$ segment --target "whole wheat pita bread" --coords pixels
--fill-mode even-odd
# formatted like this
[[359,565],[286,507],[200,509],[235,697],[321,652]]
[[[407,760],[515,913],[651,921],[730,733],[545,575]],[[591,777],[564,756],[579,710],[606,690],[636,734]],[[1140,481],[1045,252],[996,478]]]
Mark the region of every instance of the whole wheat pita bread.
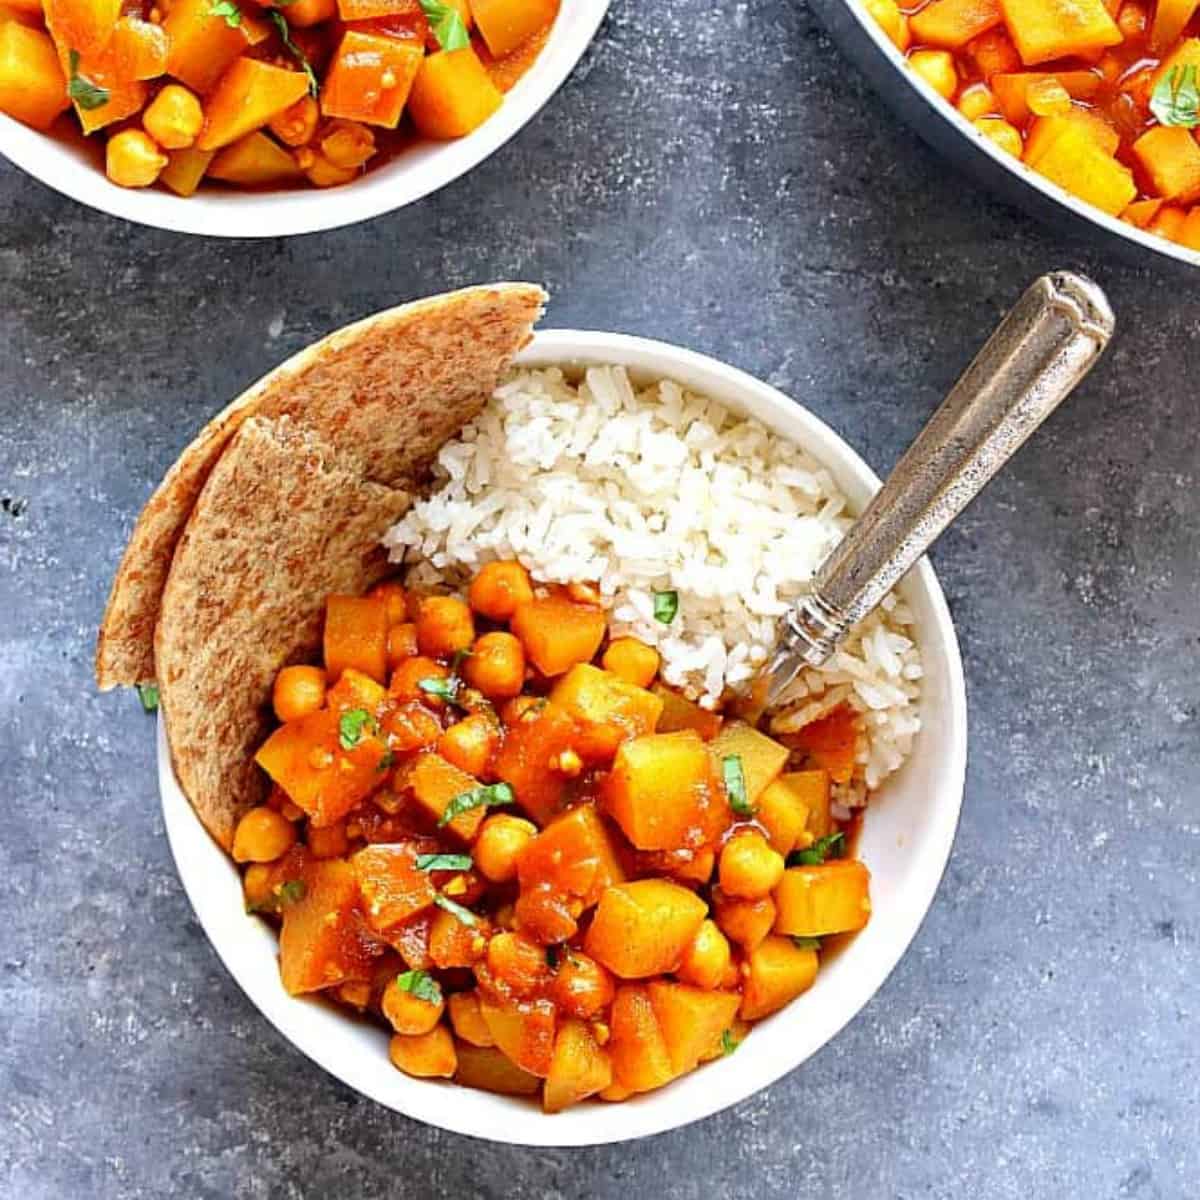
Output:
[[209,832],[228,850],[238,818],[264,796],[264,777],[252,758],[272,724],[269,702],[275,675],[284,664],[312,658],[320,643],[325,598],[332,593],[361,593],[390,570],[379,537],[412,503],[408,492],[366,481],[334,464],[318,436],[285,417],[270,421],[254,417],[243,422],[208,477],[178,541],[164,589],[154,644],[160,698],[176,777]]
[[441,446],[482,408],[512,356],[526,343],[547,299],[541,287],[519,282],[469,288],[411,303],[374,315],[334,334],[286,361],[211,420],[168,472],[139,517],[115,577],[98,636],[95,670],[101,690],[155,679],[153,641],[162,592],[179,536],[215,464],[242,423],[252,416],[271,418],[288,414],[321,437],[328,458],[365,478],[389,486],[412,487]]

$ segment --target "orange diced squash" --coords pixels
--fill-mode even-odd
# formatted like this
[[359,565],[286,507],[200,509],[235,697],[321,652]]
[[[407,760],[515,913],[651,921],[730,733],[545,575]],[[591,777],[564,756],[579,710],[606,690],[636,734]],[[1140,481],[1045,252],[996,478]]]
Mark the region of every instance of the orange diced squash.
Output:
[[702,1057],[730,1026],[738,1011],[740,999],[737,993],[707,990],[675,982],[656,980],[647,985],[646,990],[666,1046],[673,1074],[677,1076],[693,1070]]
[[539,884],[548,884],[555,893],[568,895],[581,901],[585,909],[595,904],[608,887],[625,880],[613,841],[603,820],[591,804],[581,804],[551,822],[524,848],[518,861],[518,877],[522,890],[531,890]]
[[1120,142],[1120,136],[1116,129],[1095,111],[1076,107],[1061,115],[1039,117],[1034,121],[1026,138],[1023,161],[1030,166],[1035,166],[1052,143],[1063,132],[1072,126],[1082,128],[1107,155],[1115,155]]
[[481,1012],[497,1048],[522,1070],[543,1079],[549,1074],[553,1058],[557,1020],[556,1007],[549,1001],[541,999],[509,1004],[501,1004],[484,995],[481,999]]
[[334,18],[338,13],[337,0],[295,0],[291,4],[281,5],[275,2],[271,7],[286,7],[286,19],[292,27],[306,28]]
[[1001,24],[1003,18],[998,0],[935,0],[909,19],[911,33],[919,43],[955,49],[963,47],[974,38]]
[[1186,220],[1186,211],[1176,206],[1164,205],[1155,216],[1148,227],[1149,231],[1157,235],[1170,240],[1177,240],[1181,234]]
[[[308,80],[303,72],[284,69],[263,61],[240,57],[222,76],[205,107],[205,126],[196,144],[199,149],[208,150],[221,148],[264,126],[276,115],[300,99],[308,90]],[[365,672],[382,680],[386,671],[386,627],[384,637],[383,666],[376,677],[370,669]],[[327,656],[327,664],[331,677],[337,676]]]
[[168,163],[159,176],[159,181],[180,196],[187,197],[193,195],[198,188],[216,152],[196,150],[195,146],[168,152]]
[[429,873],[416,868],[416,850],[409,844],[378,844],[367,846],[355,854],[351,861],[357,876],[366,918],[371,927],[382,934],[387,934],[414,915],[430,907],[434,902],[436,892]]
[[472,925],[466,923],[456,914],[439,908],[434,915],[430,926],[428,944],[429,956],[435,966],[441,969],[470,968],[481,958],[486,950],[486,937],[490,927],[483,918],[476,918],[476,923]]
[[1200,197],[1200,147],[1189,129],[1179,126],[1157,126],[1147,131],[1133,143],[1132,152],[1150,179],[1156,192],[1163,198],[1186,205]]
[[66,81],[51,39],[40,31],[12,21],[0,26],[0,111],[36,129],[45,130],[70,104],[66,93]]
[[1165,202],[1160,197],[1132,202],[1121,214],[1121,218],[1141,229],[1146,229],[1153,221]]
[[459,1084],[503,1095],[532,1095],[537,1093],[541,1086],[541,1080],[535,1075],[521,1069],[499,1049],[493,1046],[476,1046],[460,1040],[456,1045],[458,1061],[455,1079]]
[[727,822],[728,815],[715,782],[712,763],[706,745],[694,731],[684,731],[667,734],[649,734],[624,743],[618,751],[612,769],[602,784],[601,801],[605,811],[615,820],[632,844],[640,850],[673,850],[698,847],[712,842]]
[[802,783],[796,784],[796,775],[782,775],[768,786],[759,797],[755,819],[766,831],[771,847],[784,856],[793,849],[806,829],[809,813],[808,798],[811,790],[807,783],[814,776],[823,781],[828,791],[828,776],[822,771],[797,773]]
[[775,932],[794,936],[815,937],[858,930],[866,925],[870,915],[869,883],[870,875],[865,865],[857,859],[838,859],[818,865],[787,868],[774,894],[777,913],[774,926]]
[[260,31],[260,27],[246,13],[237,28],[231,27],[222,16],[212,14],[213,0],[172,0],[162,24],[168,39],[167,73],[202,95],[206,95],[215,87],[225,72],[248,47]]
[[326,694],[326,706],[340,713],[357,709],[365,710],[369,713],[374,713],[387,697],[387,690],[372,677],[353,667],[346,667]]
[[[453,799],[482,785],[475,777],[461,770],[436,753],[427,752],[407,763],[397,772],[394,785],[398,792],[410,794],[433,822],[439,820]],[[464,841],[472,841],[487,812],[485,806],[476,806],[459,813],[444,826]]]
[[388,751],[386,743],[364,728],[356,744],[348,748],[340,744],[340,714],[330,709],[324,709],[279,727],[256,753],[255,760],[296,805],[303,809],[315,827],[334,825],[382,782]]
[[643,1092],[665,1085],[674,1077],[669,1051],[645,985],[623,985],[617,988],[612,1006],[610,1023],[611,1035],[607,1048],[612,1060],[615,1081],[629,1092]]
[[114,74],[121,80],[145,80],[155,78],[165,73],[168,55],[168,38],[162,26],[131,16],[124,16],[116,23],[109,48],[111,54]]
[[744,978],[739,1014],[743,1020],[757,1020],[779,1010],[811,986],[817,974],[820,961],[816,949],[797,947],[789,937],[767,936],[747,957],[748,972]]
[[424,45],[419,41],[354,30],[347,30],[326,73],[321,91],[321,108],[324,116],[348,119],[387,128],[396,128],[424,58]]
[[1095,96],[1103,82],[1100,76],[1094,72],[1086,70],[1065,70],[1053,72],[1007,72],[995,74],[990,77],[989,83],[1007,120],[1019,126],[1024,125],[1032,115],[1028,105],[1028,90],[1031,85],[1046,80],[1056,80],[1073,99],[1086,100]]
[[336,681],[345,669],[352,668],[381,683],[386,680],[388,623],[386,599],[380,595],[356,596],[331,594],[327,601],[324,634],[323,652],[328,679]]
[[788,748],[745,723],[732,721],[724,726],[719,734],[708,746],[718,772],[725,757],[735,756],[740,759],[747,800],[753,807],[764,789],[780,774],[789,756]]
[[303,173],[292,156],[264,133],[256,131],[219,151],[208,169],[209,177],[242,186],[251,186],[281,183],[298,177]]
[[612,886],[603,893],[585,939],[585,951],[622,979],[636,979],[673,971],[707,914],[707,906],[693,891],[667,880],[652,878]]
[[831,790],[829,773],[822,769],[788,773],[780,776],[779,782],[789,789],[806,807],[807,815],[805,829],[816,838],[824,837],[833,832],[833,820],[831,810]]
[[560,1023],[556,1036],[553,1053],[543,1092],[543,1109],[549,1113],[558,1112],[606,1088],[612,1083],[613,1069],[611,1060],[607,1052],[598,1045],[588,1024],[578,1019],[566,1019]]
[[1188,213],[1175,239],[1182,245],[1193,250],[1200,250],[1200,207],[1193,207]]
[[[551,677],[563,674],[576,664],[588,662],[594,657],[603,639],[606,623],[603,611],[593,606],[575,603],[562,592],[553,592],[518,606],[511,622],[511,630],[521,641],[528,658],[543,675]],[[427,59],[427,63],[444,56],[440,54]],[[465,50],[453,53],[471,53]]]
[[577,663],[561,678],[550,692],[550,700],[560,706],[574,718],[579,731],[575,749],[589,762],[603,764],[611,762],[621,743],[637,736],[653,732],[663,708],[663,701],[651,692],[626,681],[611,672],[586,663]]
[[572,749],[578,736],[574,719],[556,704],[547,702],[528,713],[508,729],[494,765],[496,776],[512,786],[517,804],[540,826],[546,825],[560,812],[569,778],[556,765],[563,753]]
[[553,22],[557,12],[558,0],[470,0],[471,14],[491,54],[498,58],[510,53],[533,35]]
[[1025,65],[1032,65],[1067,56],[1083,56],[1123,42],[1123,36],[1102,0],[999,0],[1008,29]]
[[[806,725],[786,738],[788,746],[805,754],[813,766],[825,769],[834,782],[843,783],[850,781],[854,770],[860,738],[861,717],[849,704],[842,704],[827,715]],[[1084,133],[1084,137],[1090,139],[1090,134]]]
[[1151,51],[1158,53],[1173,45],[1193,16],[1198,6],[1198,0],[1156,0],[1149,39]]
[[[416,77],[409,98],[409,112],[418,131],[432,139],[449,139],[465,136],[480,125],[500,107],[502,97],[472,47],[440,52],[425,56]],[[518,627],[519,609],[512,624],[513,631],[525,642],[527,654],[545,675],[560,674],[575,662],[588,661],[593,657],[603,636],[604,616],[599,610],[592,610],[599,621],[600,630],[590,651],[583,653],[582,649],[587,643],[584,619],[580,618],[570,629],[544,630],[533,634],[533,647]],[[544,601],[535,601],[528,608],[544,605]]]
[[92,60],[99,56],[107,47],[122,10],[122,0],[45,0],[43,8],[47,30],[56,44],[62,66],[66,68],[70,50],[78,53],[82,60]]
[[704,741],[711,741],[720,731],[722,719],[718,714],[703,708],[661,682],[656,682],[651,689],[663,702],[663,710],[656,727],[657,732],[667,733],[693,729]]
[[428,23],[418,0],[336,0],[337,14],[343,22],[365,21],[387,17],[402,17],[422,24],[427,28]]

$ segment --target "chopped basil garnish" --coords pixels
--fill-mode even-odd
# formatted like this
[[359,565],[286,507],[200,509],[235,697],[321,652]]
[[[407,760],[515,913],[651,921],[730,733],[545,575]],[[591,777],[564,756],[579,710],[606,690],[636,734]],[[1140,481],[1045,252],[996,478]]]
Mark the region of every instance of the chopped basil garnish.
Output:
[[821,942],[818,937],[794,936],[791,939],[796,948],[803,950],[819,950],[821,947]]
[[653,596],[653,617],[662,624],[669,625],[674,619],[678,612],[679,602],[677,591],[669,590],[670,591],[655,592]]
[[470,910],[442,894],[437,894],[434,899],[434,903],[457,918],[460,922],[469,927],[475,927],[478,923],[478,917]]
[[228,26],[235,29],[241,26],[243,17],[241,11],[233,0],[213,0],[208,9],[208,15],[223,18]]
[[460,682],[455,676],[445,679],[430,677],[419,680],[417,686],[422,691],[452,704],[456,702]]
[[727,1029],[722,1033],[721,1040],[721,1046],[723,1054],[727,1056],[733,1053],[741,1043],[741,1039],[736,1039],[733,1035],[732,1030]]
[[420,0],[423,11],[442,50],[451,51],[465,48],[471,44],[465,24],[459,11],[454,5],[441,3],[440,0]]
[[502,782],[494,784],[481,786],[459,794],[452,798],[438,820],[438,826],[444,826],[461,814],[479,807],[489,807],[509,804],[514,801],[514,792],[509,784]]
[[752,816],[754,811],[747,794],[742,761],[740,755],[730,755],[722,758],[721,762],[723,779],[730,807],[734,813],[740,816]]
[[343,749],[348,750],[352,749],[360,743],[365,733],[369,734],[374,732],[374,720],[366,709],[352,709],[344,712],[339,719],[339,744]]
[[418,969],[406,971],[395,977],[394,984],[398,989],[408,992],[418,999],[433,1004],[439,1004],[442,999],[442,993],[439,984],[427,971]]
[[466,854],[438,853],[417,854],[416,861],[416,866],[418,870],[430,872],[447,870],[456,871],[470,870],[472,863],[471,856]]
[[288,881],[280,885],[276,890],[276,894],[281,905],[289,905],[304,899],[307,893],[307,888],[304,880],[299,879]]
[[109,102],[110,94],[108,90],[78,73],[80,53],[72,48],[69,53],[69,68],[70,76],[67,88],[68,97],[82,110],[91,111],[104,106]]
[[844,833],[839,831],[818,839],[808,848],[791,852],[787,859],[787,866],[822,865],[829,857],[840,857],[844,850]]
[[286,19],[281,13],[274,9],[269,9],[268,14],[276,27],[284,46],[300,66],[307,78],[310,95],[317,97],[319,90],[319,86],[317,78],[305,54],[292,38],[290,28]]
[[134,685],[143,710],[147,713],[154,713],[159,708],[159,690],[157,684],[153,683]]
[[1197,79],[1197,65],[1175,66],[1161,79],[1152,92],[1149,107],[1161,125],[1193,128],[1200,125],[1200,86]]

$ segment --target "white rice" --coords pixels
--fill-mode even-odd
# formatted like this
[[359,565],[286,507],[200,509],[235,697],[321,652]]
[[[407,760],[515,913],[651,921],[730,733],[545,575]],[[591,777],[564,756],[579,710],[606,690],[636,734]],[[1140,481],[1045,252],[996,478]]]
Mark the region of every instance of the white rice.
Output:
[[[708,707],[751,679],[773,644],[776,621],[805,590],[813,572],[850,524],[845,498],[826,469],[793,444],[666,379],[636,392],[622,367],[591,368],[576,387],[557,369],[516,373],[499,388],[482,413],[439,451],[434,488],[383,537],[393,561],[413,563],[407,579],[416,586],[461,586],[485,561],[516,558],[541,582],[599,584],[614,634],[629,634],[658,647],[662,677]],[[906,758],[919,725],[920,658],[906,607],[893,594],[852,636],[826,667],[802,673],[771,718],[777,733],[797,729],[847,701],[864,716],[855,781],[836,795],[839,804],[856,805]],[[654,618],[654,594],[665,590],[678,594],[678,614],[668,626]]]

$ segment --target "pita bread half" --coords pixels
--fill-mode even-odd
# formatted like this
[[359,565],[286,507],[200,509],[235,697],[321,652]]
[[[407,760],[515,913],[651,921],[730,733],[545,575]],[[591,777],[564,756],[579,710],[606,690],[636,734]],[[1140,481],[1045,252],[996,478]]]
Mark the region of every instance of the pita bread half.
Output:
[[526,344],[548,298],[540,287],[522,282],[465,288],[384,311],[333,334],[283,363],[211,420],[171,468],[140,514],[114,580],[98,636],[95,670],[100,690],[154,679],[153,639],[160,599],[178,538],[205,482],[229,440],[248,417],[289,415],[321,436],[329,459],[387,486],[412,487],[444,443],[483,407],[512,357]]
[[379,536],[411,505],[409,493],[366,481],[332,463],[318,437],[285,417],[274,421],[246,419],[208,477],[176,548],[165,586],[154,644],[160,697],[176,777],[209,832],[228,851],[240,815],[263,799],[266,781],[252,757],[271,727],[270,701],[274,676],[283,665],[312,658],[320,643],[325,599],[331,593],[361,593],[389,571]]

